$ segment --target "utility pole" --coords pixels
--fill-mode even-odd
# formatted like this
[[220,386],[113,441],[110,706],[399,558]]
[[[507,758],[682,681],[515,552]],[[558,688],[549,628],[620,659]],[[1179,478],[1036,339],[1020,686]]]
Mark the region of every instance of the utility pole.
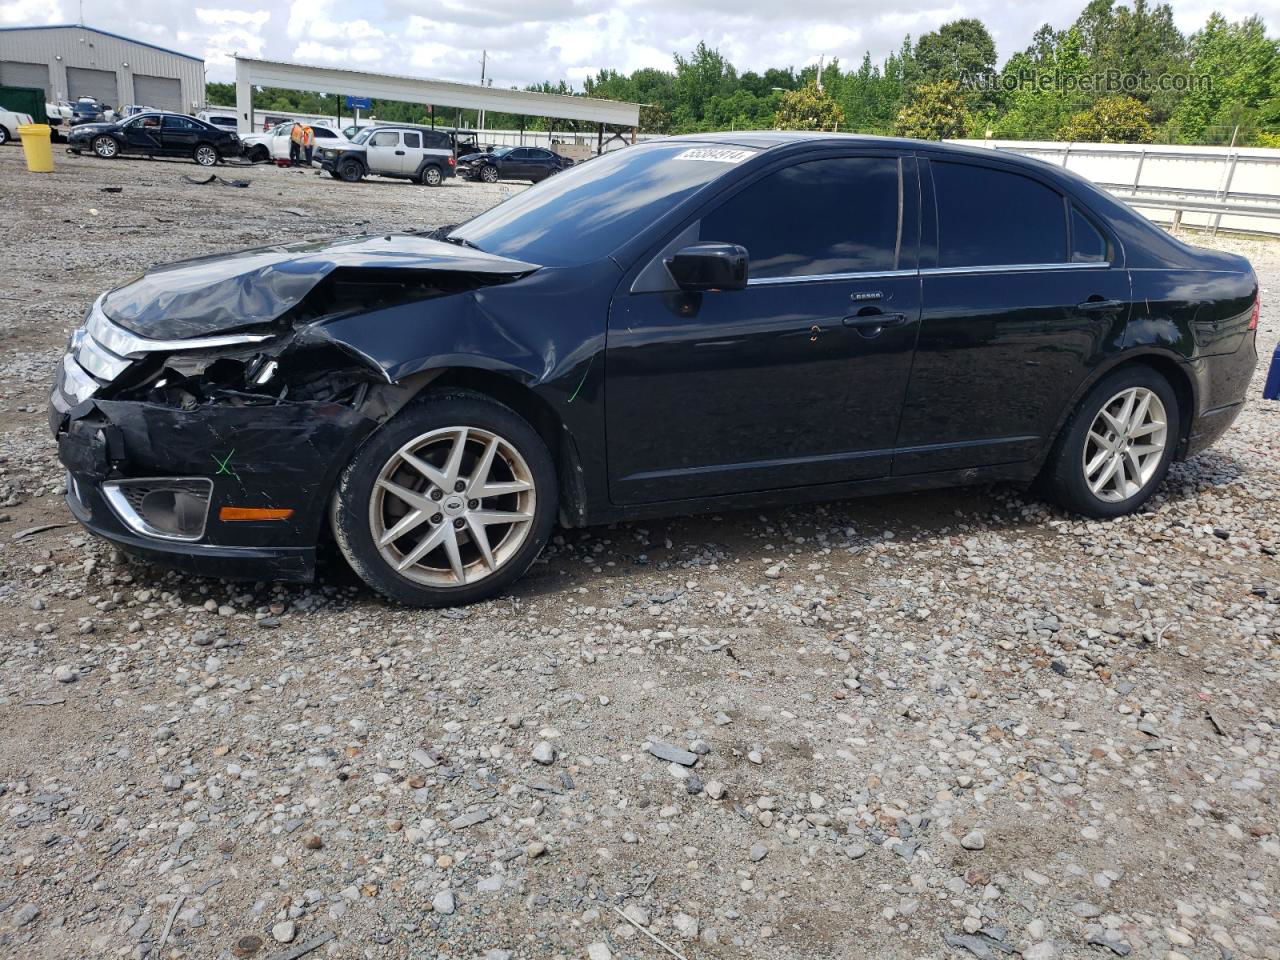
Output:
[[[483,89],[485,85],[485,78],[487,63],[487,50],[482,50],[482,60],[480,61],[481,69],[480,85]],[[484,126],[484,110],[480,109],[478,113],[478,118],[477,129],[482,129]]]
[[823,90],[823,68],[825,57],[824,55],[820,57],[817,73],[816,80],[817,91],[821,93]]

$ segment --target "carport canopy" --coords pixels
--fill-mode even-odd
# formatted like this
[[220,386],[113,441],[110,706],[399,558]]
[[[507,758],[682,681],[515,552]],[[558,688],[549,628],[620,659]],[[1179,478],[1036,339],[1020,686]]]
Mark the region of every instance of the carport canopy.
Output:
[[236,108],[239,131],[242,135],[252,132],[252,89],[254,85],[460,108],[521,114],[631,127],[638,127],[640,104],[568,95],[503,89],[472,84],[375,73],[236,56]]

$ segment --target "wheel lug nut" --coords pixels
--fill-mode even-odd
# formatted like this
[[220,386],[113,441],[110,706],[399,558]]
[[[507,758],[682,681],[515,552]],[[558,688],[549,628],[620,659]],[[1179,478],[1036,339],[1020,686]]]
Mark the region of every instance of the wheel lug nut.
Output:
[[431,518],[431,523],[435,524],[439,524],[443,519],[442,514],[436,513]]
[[465,526],[465,520],[462,518],[458,518],[453,521],[454,528],[461,529]]
[[442,497],[442,491],[438,488],[433,488],[430,492],[429,496],[432,500],[439,501]]
[[472,499],[468,501],[468,508],[473,510],[479,508],[480,502],[478,499]]
[[456,492],[461,492],[466,489],[466,484],[463,480],[458,480],[455,484],[454,488]]

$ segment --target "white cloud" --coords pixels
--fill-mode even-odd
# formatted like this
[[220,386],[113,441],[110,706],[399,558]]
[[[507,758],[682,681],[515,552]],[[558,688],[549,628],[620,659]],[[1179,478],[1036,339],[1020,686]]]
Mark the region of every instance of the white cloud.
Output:
[[46,0],[5,0],[0,5],[0,25],[39,25],[66,22],[60,4],[56,2],[51,3]]

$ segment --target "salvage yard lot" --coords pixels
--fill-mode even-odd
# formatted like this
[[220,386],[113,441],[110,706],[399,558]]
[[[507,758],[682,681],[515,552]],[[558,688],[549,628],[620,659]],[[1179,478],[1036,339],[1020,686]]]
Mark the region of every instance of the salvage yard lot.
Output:
[[1002,486],[563,532],[510,597],[457,611],[411,611],[383,603],[332,558],[317,586],[221,583],[125,561],[71,524],[44,409],[54,365],[94,296],[157,262],[264,242],[455,224],[522,186],[449,182],[439,190],[385,180],[345,185],[307,171],[219,168],[249,188],[185,184],[194,164],[59,157],[54,176],[27,176],[14,148],[0,150],[5,216],[0,367],[0,885],[0,957],[275,957],[319,941],[310,957],[651,958],[671,956],[638,928],[693,958],[1025,957],[1280,957],[1280,618],[1279,405],[1257,399],[1277,333],[1280,243],[1220,237],[1210,242],[1251,257],[1262,281],[1261,365],[1243,417],[1211,452],[1180,466],[1140,516],[1085,523]]

